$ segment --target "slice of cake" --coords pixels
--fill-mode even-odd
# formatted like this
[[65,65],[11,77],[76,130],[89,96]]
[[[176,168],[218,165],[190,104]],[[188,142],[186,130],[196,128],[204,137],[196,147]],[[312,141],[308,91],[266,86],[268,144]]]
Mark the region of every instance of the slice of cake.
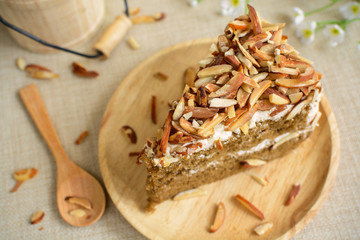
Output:
[[272,24],[260,18],[254,8],[249,5],[249,15],[241,16],[232,21],[226,26],[224,34],[219,36],[217,43],[210,46],[211,56],[199,62],[199,69],[195,81],[186,86],[180,99],[174,104],[157,138],[148,139],[140,159],[146,164],[148,174],[146,188],[150,202],[158,203],[171,198],[179,193],[229,176],[251,167],[263,165],[268,161],[284,156],[288,151],[297,147],[301,141],[310,136],[320,116],[319,103],[321,96],[320,74],[314,70],[310,61],[300,56],[298,51],[287,43],[287,37],[281,33],[285,24]]

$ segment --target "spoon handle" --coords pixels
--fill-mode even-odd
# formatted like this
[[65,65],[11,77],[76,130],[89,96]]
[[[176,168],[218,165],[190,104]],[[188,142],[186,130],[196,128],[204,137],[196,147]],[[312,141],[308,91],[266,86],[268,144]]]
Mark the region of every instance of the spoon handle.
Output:
[[59,163],[70,162],[70,161],[65,152],[58,137],[55,129],[47,112],[47,111],[36,86],[33,83],[20,89],[19,94],[27,109],[39,130],[44,138],[55,158],[58,166],[59,166]]

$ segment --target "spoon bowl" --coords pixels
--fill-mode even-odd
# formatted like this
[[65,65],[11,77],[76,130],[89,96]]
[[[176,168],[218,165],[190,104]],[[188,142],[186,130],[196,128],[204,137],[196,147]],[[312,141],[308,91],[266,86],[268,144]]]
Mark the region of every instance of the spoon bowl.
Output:
[[[91,175],[72,162],[65,152],[62,146],[39,93],[35,85],[31,84],[19,90],[21,98],[34,121],[49,147],[55,159],[57,167],[57,203],[59,212],[63,219],[70,224],[78,227],[91,225],[97,221],[102,215],[104,211],[106,201],[104,191],[99,182]],[[75,197],[83,199],[86,201],[90,202],[91,208],[89,209],[79,204],[75,204],[66,200],[70,197]],[[82,214],[73,214],[74,209],[82,212]]]

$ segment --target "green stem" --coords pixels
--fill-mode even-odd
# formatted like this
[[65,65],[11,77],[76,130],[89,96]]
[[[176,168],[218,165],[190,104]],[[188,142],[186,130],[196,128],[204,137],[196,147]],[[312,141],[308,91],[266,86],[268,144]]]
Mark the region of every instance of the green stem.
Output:
[[333,24],[338,24],[341,28],[345,30],[346,26],[351,23],[357,21],[359,21],[360,19],[360,18],[353,18],[355,19],[347,20],[329,20],[325,21],[317,22],[317,27],[316,31],[317,30],[323,29],[326,25]]
[[245,0],[245,15],[248,14],[248,7],[247,6],[249,2],[249,0]]
[[332,2],[320,8],[304,13],[304,15],[305,17],[311,15],[325,10],[333,6],[334,5],[338,2],[339,2],[344,0],[333,0]]

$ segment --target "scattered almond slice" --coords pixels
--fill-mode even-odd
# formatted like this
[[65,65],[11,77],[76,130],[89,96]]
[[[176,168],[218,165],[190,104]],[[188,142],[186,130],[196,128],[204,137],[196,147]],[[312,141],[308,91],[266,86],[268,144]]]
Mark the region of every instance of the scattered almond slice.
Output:
[[132,142],[130,143],[136,144],[137,140],[137,136],[134,130],[130,126],[126,125],[125,124],[122,128],[122,132],[123,131],[125,135],[127,135],[129,139]]
[[14,187],[10,190],[11,194],[13,192],[16,192],[18,189],[22,184],[24,182],[35,177],[37,175],[38,171],[37,169],[33,168],[25,168],[27,169],[18,170],[20,171],[15,171],[13,176],[14,178],[17,182]]
[[168,77],[165,73],[161,72],[156,72],[153,76],[158,79],[161,80],[165,81],[169,78]]
[[69,203],[77,205],[89,210],[93,209],[92,208],[92,205],[90,201],[88,199],[80,197],[68,197],[64,199],[66,200],[65,201],[69,202]]
[[267,177],[263,175],[254,173],[250,173],[252,174],[249,174],[254,180],[263,186],[267,186],[269,183],[269,181]]
[[78,146],[88,134],[88,131],[83,131],[76,140],[75,142]]
[[80,218],[86,215],[86,212],[82,209],[76,209],[71,211],[70,210],[69,214],[74,217],[79,218]]
[[210,57],[200,60],[198,64],[200,68],[201,67],[204,68],[214,60],[214,57]]
[[226,64],[219,64],[221,65],[217,65],[205,68],[200,70],[197,74],[199,78],[209,77],[212,76],[220,75],[226,72],[228,72],[232,70],[234,68],[230,65]]
[[302,185],[299,184],[295,184],[286,203],[285,205],[288,206],[294,201],[300,190],[300,186]]
[[42,79],[46,80],[58,78],[60,76],[57,74],[52,72],[40,70],[35,70],[31,71],[28,71],[28,76],[34,78],[38,79]]
[[163,20],[166,16],[166,14],[162,12],[149,16],[139,16],[132,19],[131,20],[132,24],[138,24],[145,23],[149,23]]
[[42,211],[38,211],[32,215],[30,222],[32,224],[36,224],[40,222],[41,222],[45,215],[46,214]]
[[269,222],[267,223],[262,224],[258,226],[253,230],[257,233],[255,234],[258,234],[260,236],[264,234],[268,231],[273,227],[273,223]]
[[297,132],[293,132],[291,133],[290,133],[286,135],[280,139],[278,139],[274,145],[273,145],[271,149],[274,149],[286,142],[292,139],[297,138],[301,135]]
[[210,100],[209,101],[210,107],[219,108],[224,108],[236,105],[237,104],[237,100],[233,99],[214,98]]
[[246,159],[248,160],[244,160],[239,163],[245,168],[251,168],[261,166],[266,164],[267,162],[262,160],[256,159]]
[[16,64],[19,70],[25,70],[26,65],[27,65],[25,60],[21,57],[18,57],[16,60]]
[[253,79],[245,76],[244,81],[243,83],[248,85],[249,86],[253,88],[258,88],[260,87],[258,83]]
[[208,230],[212,233],[216,232],[222,225],[224,221],[226,216],[226,212],[224,203],[220,201],[217,207],[215,218],[212,225],[210,226],[210,230]]
[[196,78],[196,73],[194,68],[190,67],[188,68],[187,68],[184,74],[184,80],[185,84],[186,84],[191,87],[195,86],[194,85],[194,82]]
[[140,7],[133,7],[135,8],[130,8],[129,10],[129,14],[130,16],[134,16],[138,14],[140,11],[141,10]]
[[140,47],[140,46],[137,40],[132,36],[131,35],[128,39],[128,41],[127,41],[131,48],[135,50],[139,49]]
[[181,200],[188,199],[196,197],[206,196],[207,195],[207,191],[202,189],[197,188],[195,189],[188,190],[177,194],[173,197],[173,200],[177,201]]
[[151,119],[154,124],[157,124],[157,97],[153,95],[152,97],[151,104]]
[[258,217],[259,219],[264,220],[265,218],[263,213],[249,201],[239,194],[238,195],[237,193],[236,198],[238,201],[240,203],[247,209]]
[[142,153],[140,152],[129,152],[129,157],[135,157],[136,156],[137,157]]
[[98,76],[99,74],[95,71],[88,71],[82,64],[75,62],[73,62],[72,65],[73,69],[73,73],[78,76],[88,78],[94,78]]

